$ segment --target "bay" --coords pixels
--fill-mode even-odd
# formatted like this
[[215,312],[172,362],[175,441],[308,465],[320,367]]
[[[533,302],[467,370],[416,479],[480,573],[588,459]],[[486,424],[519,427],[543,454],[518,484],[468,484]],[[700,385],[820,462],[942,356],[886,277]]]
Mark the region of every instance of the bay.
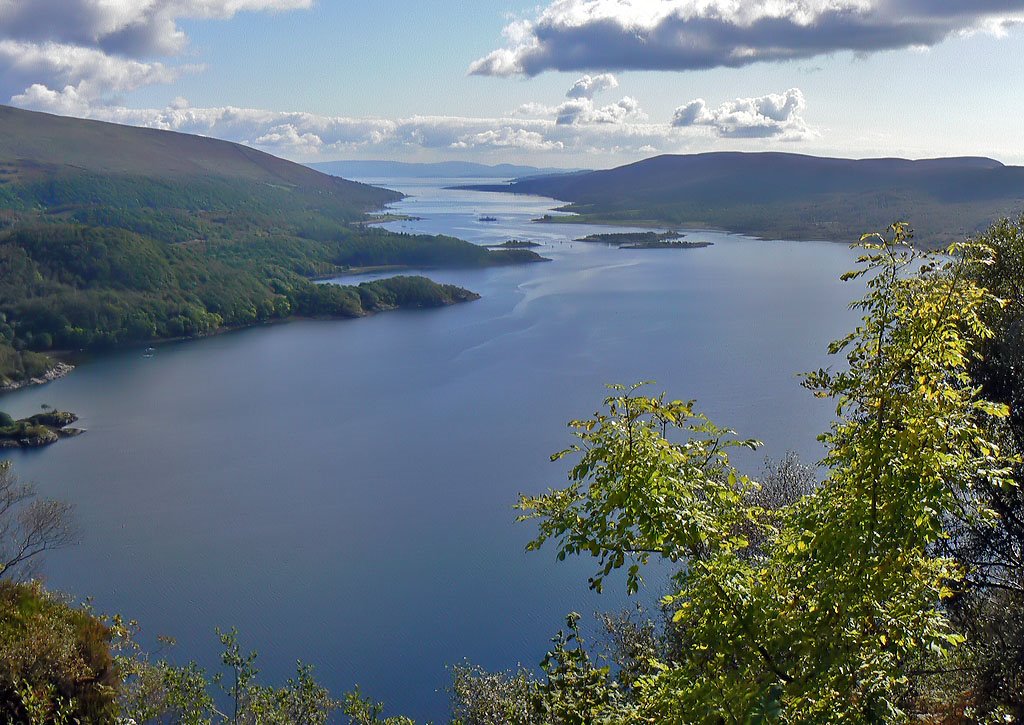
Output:
[[[811,462],[822,454],[815,437],[829,425],[832,408],[801,389],[796,373],[827,365],[826,344],[853,324],[847,303],[859,290],[837,278],[853,264],[854,253],[841,244],[755,240],[719,232],[686,230],[689,241],[710,241],[713,247],[684,250],[623,250],[574,238],[630,228],[532,223],[559,204],[549,199],[444,189],[448,180],[371,179],[411,195],[391,210],[420,218],[387,224],[394,231],[448,234],[484,245],[514,238],[533,241],[551,262],[486,270],[428,270],[431,278],[464,286],[483,295],[477,302],[436,310],[394,312],[354,321],[299,321],[162,346],[148,359],[137,349],[97,357],[57,383],[4,395],[2,408],[19,417],[45,403],[78,412],[88,433],[41,451],[7,453],[23,477],[36,481],[44,494],[73,502],[83,538],[77,547],[51,554],[44,568],[49,585],[141,621],[147,643],[160,633],[177,638],[176,657],[215,667],[219,658],[213,628],[238,626],[244,647],[258,649],[264,680],[281,684],[302,658],[336,694],[358,684],[392,711],[439,721],[447,711],[448,666],[466,660],[494,669],[536,665],[567,612],[628,607],[620,582],[610,582],[600,597],[586,590],[592,561],[554,562],[554,550],[525,554],[532,527],[514,523],[516,496],[563,484],[567,463],[550,463],[548,456],[572,443],[565,421],[593,413],[606,393],[604,383],[654,380],[653,390],[698,402],[714,421],[767,443],[741,463],[756,474],[763,454],[778,458],[791,448]],[[662,570],[639,597],[649,603],[663,592]],[[380,273],[337,280],[347,284],[386,275]]]

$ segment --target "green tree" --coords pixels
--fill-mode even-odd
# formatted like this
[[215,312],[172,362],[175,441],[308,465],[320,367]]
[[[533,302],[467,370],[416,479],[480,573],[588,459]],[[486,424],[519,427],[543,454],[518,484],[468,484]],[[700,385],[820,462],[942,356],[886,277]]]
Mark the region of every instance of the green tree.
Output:
[[[598,559],[591,585],[599,590],[608,574],[627,566],[627,589],[637,590],[641,566],[654,556],[684,565],[666,602],[683,643],[674,659],[654,664],[656,672],[639,680],[636,699],[603,713],[610,720],[685,722],[756,721],[897,721],[934,708],[920,690],[923,673],[941,665],[962,638],[950,625],[945,608],[965,570],[935,550],[944,535],[944,516],[964,503],[956,493],[973,479],[999,488],[1013,486],[1005,461],[991,431],[992,421],[1008,414],[1005,406],[983,400],[967,369],[991,334],[984,317],[999,302],[967,274],[968,268],[991,257],[984,245],[958,244],[941,257],[919,253],[909,247],[907,227],[896,224],[890,238],[866,237],[859,268],[844,278],[867,277],[868,293],[852,306],[863,314],[855,330],[829,348],[846,359],[839,371],[818,370],[805,379],[814,394],[835,401],[838,420],[825,435],[827,477],[815,491],[773,512],[754,504],[758,487],[730,464],[730,448],[756,445],[712,424],[690,404],[617,388],[606,401],[606,411],[570,424],[580,443],[557,456],[578,455],[567,487],[519,501],[525,517],[539,521],[532,549],[552,540],[560,557],[586,553]],[[993,514],[978,496],[970,501],[971,519],[985,526]],[[750,547],[753,530],[759,545]]]
[[[1004,707],[1019,721],[1024,720],[1024,494],[1019,486],[992,486],[983,477],[965,482],[958,492],[967,505],[978,494],[995,514],[994,527],[952,511],[947,526],[950,535],[942,548],[965,568],[966,576],[950,606],[952,620],[968,639],[968,646],[952,676],[959,679],[961,691],[972,693],[968,701],[981,713],[997,713]],[[1001,441],[1015,453],[1014,476],[1019,482],[1024,474],[1020,459],[1024,449],[1024,320],[1024,217],[1017,220],[1000,219],[978,239],[992,250],[992,259],[969,267],[970,278],[999,297],[1004,303],[990,310],[987,320],[995,335],[984,344],[982,357],[972,362],[969,372],[988,398],[1007,405],[1010,411]]]

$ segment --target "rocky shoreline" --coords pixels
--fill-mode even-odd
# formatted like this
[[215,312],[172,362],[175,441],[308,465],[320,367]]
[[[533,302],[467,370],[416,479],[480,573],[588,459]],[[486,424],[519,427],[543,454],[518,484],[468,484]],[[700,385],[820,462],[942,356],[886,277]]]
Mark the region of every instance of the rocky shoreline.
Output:
[[53,444],[62,438],[77,436],[84,432],[82,429],[68,427],[79,419],[76,415],[69,412],[52,410],[22,419],[0,429],[0,449],[19,448],[37,448]]
[[68,363],[62,362],[56,362],[52,368],[40,376],[18,381],[9,382],[0,386],[0,392],[7,392],[16,390],[33,385],[40,385],[48,383],[64,377],[74,370],[74,366]]

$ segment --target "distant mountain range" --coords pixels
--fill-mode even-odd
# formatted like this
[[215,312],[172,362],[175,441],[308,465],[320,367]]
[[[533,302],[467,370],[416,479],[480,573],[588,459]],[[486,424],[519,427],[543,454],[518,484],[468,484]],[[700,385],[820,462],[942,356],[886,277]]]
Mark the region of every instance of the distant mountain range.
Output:
[[321,172],[347,178],[371,178],[394,177],[417,178],[497,178],[505,179],[571,173],[580,170],[506,164],[490,165],[468,162],[454,161],[430,163],[414,163],[379,160],[352,160],[310,163],[309,166]]
[[864,232],[881,230],[896,219],[909,221],[924,244],[938,244],[983,230],[997,217],[1018,214],[1024,209],[1024,170],[987,158],[967,157],[913,160],[890,158],[855,160],[782,153],[729,153],[663,155],[609,170],[519,180],[507,185],[477,185],[472,188],[544,195],[571,203],[566,209],[582,215],[586,220],[683,226],[711,226],[771,238],[816,239],[854,241]]

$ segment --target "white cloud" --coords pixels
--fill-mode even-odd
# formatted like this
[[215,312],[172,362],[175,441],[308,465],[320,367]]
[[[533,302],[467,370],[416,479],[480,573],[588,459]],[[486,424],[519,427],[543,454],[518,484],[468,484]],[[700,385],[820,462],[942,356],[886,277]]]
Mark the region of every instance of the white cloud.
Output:
[[796,87],[781,94],[770,94],[758,97],[737,99],[723,104],[716,108],[709,108],[704,99],[697,99],[677,108],[673,115],[672,126],[677,128],[704,127],[712,129],[716,135],[728,138],[776,138],[789,141],[810,139],[818,134],[807,125],[802,116],[806,103],[803,93]]
[[513,111],[513,115],[532,117],[543,117],[555,115],[558,111],[558,106],[551,106],[537,102],[529,102],[521,105]]
[[[397,119],[357,118],[230,107],[198,108],[185,105],[182,98],[165,109],[136,109],[114,106],[90,106],[77,115],[100,120],[210,136],[254,146],[275,154],[299,160],[310,160],[373,155],[415,155],[419,153],[449,154],[456,151],[500,155],[512,151],[546,154],[559,153],[580,157],[585,155],[646,154],[652,149],[675,152],[687,147],[687,135],[665,123],[643,123],[633,100],[627,98],[613,105],[588,111],[596,117],[586,123],[559,125],[553,117],[535,119],[510,117],[415,116]],[[614,116],[617,122],[601,122],[600,115]]]
[[570,98],[584,98],[591,99],[597,94],[606,90],[617,88],[619,84],[615,76],[609,73],[594,76],[586,75],[576,81],[571,88],[567,91],[566,96]]
[[42,42],[55,42],[102,49],[107,52],[132,57],[177,54],[187,44],[187,37],[177,24],[180,19],[229,19],[243,11],[285,11],[311,7],[311,0],[0,0],[0,26],[5,37]]
[[[745,106],[738,101],[710,111],[704,104],[691,124],[675,125],[667,120],[659,123],[649,121],[636,100],[628,96],[605,106],[597,106],[589,99],[571,99],[554,108],[535,104],[542,117],[413,116],[393,119],[334,116],[233,107],[196,108],[180,97],[165,109],[134,109],[121,106],[78,104],[75,115],[100,120],[210,136],[253,146],[277,155],[304,161],[341,158],[449,156],[454,153],[505,160],[510,154],[558,157],[581,166],[583,157],[632,158],[659,153],[678,153],[709,146],[711,118],[724,130],[717,135],[731,138],[733,146],[756,149],[764,142],[757,135],[786,140],[798,139],[802,130],[811,133],[799,115],[804,105],[785,94],[751,99],[760,123],[783,129],[784,133],[741,133],[740,128],[754,128],[755,124],[742,122]],[[48,99],[54,93],[42,88],[33,91],[34,97]],[[71,91],[64,100],[71,107],[77,99]],[[567,106],[576,109],[570,119]]]
[[197,70],[197,66],[169,66],[153,59],[180,54],[189,40],[177,23],[183,19],[209,18],[228,19],[243,11],[283,11],[310,7],[313,0],[0,0],[0,100],[10,98],[14,104],[57,112],[81,113],[84,106],[116,100],[117,95],[148,85],[170,83],[182,73]]
[[529,151],[545,151],[564,148],[563,142],[546,139],[540,132],[506,126],[496,130],[489,130],[473,134],[466,134],[450,145],[454,149],[498,148],[503,149],[511,148]]
[[110,94],[124,93],[149,84],[173,82],[183,71],[193,70],[195,66],[170,68],[159,62],[144,62],[112,56],[100,50],[53,42],[37,43],[17,40],[1,39],[0,44],[0,88],[23,90],[20,94],[15,91],[11,101],[17,105],[58,112],[72,112],[83,104],[91,104]]
[[555,109],[556,124],[561,125],[596,124],[622,124],[628,121],[637,121],[646,120],[647,116],[641,109],[638,101],[632,97],[626,96],[617,102],[600,107],[596,107],[593,101],[587,98],[574,99],[563,103]]
[[546,70],[685,70],[742,66],[757,62],[807,58],[843,50],[866,53],[890,49],[933,46],[952,35],[981,31],[999,33],[1024,20],[1024,0],[761,0],[554,0],[532,21],[519,21],[505,30],[508,47],[500,48],[469,65],[471,74],[506,76],[517,74],[535,75]]

